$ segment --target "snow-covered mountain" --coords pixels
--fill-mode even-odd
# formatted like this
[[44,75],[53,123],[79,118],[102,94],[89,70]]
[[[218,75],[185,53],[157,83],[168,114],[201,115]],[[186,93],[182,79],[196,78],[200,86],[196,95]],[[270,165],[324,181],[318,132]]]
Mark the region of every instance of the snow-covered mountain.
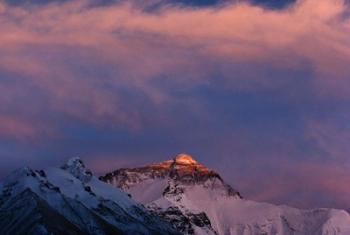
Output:
[[87,169],[79,158],[73,158],[60,168],[53,168],[38,171],[26,168],[15,171],[3,180],[0,184],[0,235],[33,234],[55,234],[59,235],[66,234],[128,234],[132,235],[151,234],[178,234],[171,225],[133,200],[129,196],[119,189],[100,181]]
[[120,169],[107,174],[99,179],[122,189],[129,194],[137,201],[146,205],[165,219],[173,223],[182,233],[200,235],[204,234],[235,235],[341,235],[350,235],[350,215],[343,210],[325,209],[302,210],[284,206],[278,206],[266,203],[260,203],[243,199],[237,191],[224,182],[218,174],[197,162],[190,156],[186,154],[179,154],[174,159],[138,168],[126,169]]

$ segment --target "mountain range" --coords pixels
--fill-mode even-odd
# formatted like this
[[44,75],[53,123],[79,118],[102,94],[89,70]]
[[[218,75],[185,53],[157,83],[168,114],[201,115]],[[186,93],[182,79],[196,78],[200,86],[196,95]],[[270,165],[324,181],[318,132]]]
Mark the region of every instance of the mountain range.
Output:
[[0,182],[0,235],[20,235],[24,234],[37,235],[55,234],[59,235],[70,234],[111,234],[144,235],[148,234],[171,235],[183,234],[206,235],[339,235],[350,235],[350,216],[345,210],[329,209],[320,209],[304,210],[288,207],[256,202],[242,198],[241,194],[222,179],[219,174],[196,161],[193,157],[187,154],[180,154],[169,160],[135,168],[121,168],[97,178],[85,166],[80,158],[73,158],[61,167],[42,170],[34,170],[27,167],[15,171]]
[[238,191],[234,189],[223,180],[220,175],[199,163],[188,154],[180,154],[171,160],[138,168],[120,169],[107,174],[100,179],[123,190],[138,202],[142,203],[148,208],[175,225],[178,230],[185,234],[191,234],[200,235],[204,234],[235,235],[312,235],[350,235],[350,217],[348,213],[342,210],[328,209],[322,209],[302,210],[285,206],[280,206],[243,199]]

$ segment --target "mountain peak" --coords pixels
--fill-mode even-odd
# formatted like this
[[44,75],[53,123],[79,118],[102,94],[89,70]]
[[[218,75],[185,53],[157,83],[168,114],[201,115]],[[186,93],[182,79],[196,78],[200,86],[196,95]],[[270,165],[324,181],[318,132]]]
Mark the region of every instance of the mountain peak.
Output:
[[195,160],[194,160],[192,156],[185,153],[181,153],[181,154],[176,155],[174,159],[175,163],[179,164],[183,164],[188,165],[198,164],[199,163]]
[[74,167],[85,168],[85,166],[83,162],[80,157],[75,157],[68,159],[68,160],[64,166],[69,167]]
[[66,164],[65,164],[61,167],[62,169],[67,171],[74,176],[84,182],[89,182],[92,177],[92,172],[88,169],[86,169],[86,168],[83,161],[78,157],[74,157],[69,159]]
[[132,169],[127,169],[125,170],[148,171],[162,172],[166,175],[175,176],[182,176],[186,175],[192,178],[196,175],[207,175],[208,177],[216,175],[216,173],[200,163],[195,160],[191,155],[184,153],[180,153],[170,160],[163,161],[158,163],[154,163],[150,165],[143,167]]
[[100,177],[101,180],[110,183],[127,191],[136,185],[144,182],[145,185],[152,181],[162,181],[177,185],[178,188],[182,187],[186,188],[187,187],[198,186],[220,192],[225,195],[240,197],[239,193],[223,181],[219,174],[198,162],[190,155],[185,153],[181,153],[172,158],[172,159],[136,168],[124,168],[116,170]]

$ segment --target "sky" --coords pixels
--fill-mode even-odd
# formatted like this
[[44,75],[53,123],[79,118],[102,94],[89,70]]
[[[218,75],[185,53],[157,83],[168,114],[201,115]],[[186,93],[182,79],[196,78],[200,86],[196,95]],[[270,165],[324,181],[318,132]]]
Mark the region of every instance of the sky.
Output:
[[114,1],[104,0],[28,1],[24,0],[8,1],[0,0],[0,178],[17,168],[28,166],[36,169],[61,165],[70,157],[80,156],[97,175],[123,167],[137,166],[169,159],[181,152],[189,153],[197,160],[216,171],[245,197],[249,199],[306,208],[323,207],[350,208],[350,65],[350,6],[346,0],[303,0],[291,1],[265,0],[261,1],[185,0]]

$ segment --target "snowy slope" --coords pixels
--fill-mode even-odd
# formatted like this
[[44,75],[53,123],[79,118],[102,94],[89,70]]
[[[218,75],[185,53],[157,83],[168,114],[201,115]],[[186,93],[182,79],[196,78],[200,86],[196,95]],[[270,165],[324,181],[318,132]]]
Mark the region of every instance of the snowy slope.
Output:
[[140,234],[177,234],[170,224],[163,221],[155,214],[150,212],[127,196],[124,192],[100,181],[87,169],[79,158],[70,159],[62,168],[53,168],[42,171],[35,171],[28,168],[17,170],[3,180],[0,184],[0,234],[23,234],[26,230],[25,234]]
[[350,217],[348,213],[342,210],[326,209],[302,210],[288,207],[256,202],[242,199],[238,192],[225,183],[218,174],[195,161],[191,156],[182,153],[171,160],[143,167],[130,169],[121,169],[106,175],[100,179],[119,187],[131,194],[136,201],[143,203],[166,219],[174,223],[183,233],[200,235],[205,234],[234,235],[319,235],[350,235]]

